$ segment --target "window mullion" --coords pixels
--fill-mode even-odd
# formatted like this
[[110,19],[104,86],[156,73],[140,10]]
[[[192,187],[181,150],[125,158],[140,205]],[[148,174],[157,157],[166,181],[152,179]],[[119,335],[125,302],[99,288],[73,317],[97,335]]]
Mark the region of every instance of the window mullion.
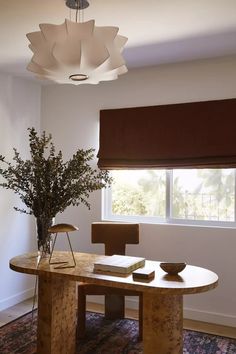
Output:
[[166,216],[167,222],[172,216],[172,177],[172,171],[170,170],[166,170]]

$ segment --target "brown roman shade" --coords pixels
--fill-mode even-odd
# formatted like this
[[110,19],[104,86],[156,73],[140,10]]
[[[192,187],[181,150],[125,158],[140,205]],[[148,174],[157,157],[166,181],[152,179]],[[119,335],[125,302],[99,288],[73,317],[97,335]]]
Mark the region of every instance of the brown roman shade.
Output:
[[175,168],[236,167],[236,99],[177,104],[143,107],[104,110],[100,110],[100,145],[98,155],[98,166],[103,169],[136,168]]

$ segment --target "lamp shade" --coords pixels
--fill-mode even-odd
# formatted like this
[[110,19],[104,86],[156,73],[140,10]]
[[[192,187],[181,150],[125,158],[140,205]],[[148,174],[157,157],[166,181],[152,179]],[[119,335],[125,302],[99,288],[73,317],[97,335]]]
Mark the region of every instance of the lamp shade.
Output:
[[128,38],[118,35],[119,28],[110,26],[96,27],[94,20],[81,23],[73,22],[66,19],[64,23],[60,25],[48,24],[39,24],[40,31],[26,34],[30,42],[29,47],[34,54],[27,68],[30,71],[36,74],[38,78],[47,79],[64,84],[96,84],[101,81],[107,81],[116,79],[121,74],[128,72],[121,53]]

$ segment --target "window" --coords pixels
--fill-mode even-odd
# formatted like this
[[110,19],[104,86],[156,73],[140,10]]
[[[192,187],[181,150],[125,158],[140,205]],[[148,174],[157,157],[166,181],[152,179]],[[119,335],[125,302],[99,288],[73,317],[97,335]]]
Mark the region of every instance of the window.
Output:
[[111,187],[105,191],[103,201],[103,218],[110,220],[135,220],[145,222],[157,222],[200,224],[235,226],[235,169],[204,169],[156,170],[120,170],[112,171],[113,182]]

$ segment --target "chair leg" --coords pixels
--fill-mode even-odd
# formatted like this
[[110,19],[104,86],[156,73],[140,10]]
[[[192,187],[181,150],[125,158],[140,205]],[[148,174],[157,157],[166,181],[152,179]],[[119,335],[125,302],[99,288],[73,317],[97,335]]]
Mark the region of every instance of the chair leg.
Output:
[[124,303],[125,303],[123,295],[106,295],[105,298],[105,317],[108,319],[119,319],[124,318]]
[[142,341],[143,339],[143,295],[141,295],[143,294],[139,295],[139,340]]
[[83,287],[78,286],[78,305],[77,324],[77,336],[80,340],[81,339],[85,337],[86,325],[86,296],[84,292]]

